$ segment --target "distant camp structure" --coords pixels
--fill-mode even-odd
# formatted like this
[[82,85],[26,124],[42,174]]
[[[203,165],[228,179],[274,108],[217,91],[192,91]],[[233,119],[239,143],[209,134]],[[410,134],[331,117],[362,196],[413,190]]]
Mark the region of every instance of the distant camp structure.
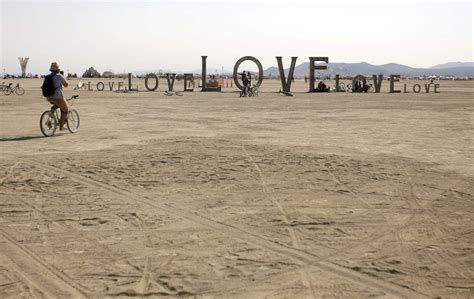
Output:
[[20,63],[22,75],[20,76],[24,78],[26,74],[27,62],[28,64],[29,57],[18,57]]
[[102,78],[114,78],[116,76],[114,72],[110,71],[104,71],[102,74]]
[[92,67],[91,67],[83,73],[82,77],[87,78],[100,78],[101,76],[99,72]]
[[[111,71],[104,71],[102,74],[101,78],[126,78],[128,77],[128,73],[115,73]],[[131,74],[132,77],[136,77],[135,75]]]

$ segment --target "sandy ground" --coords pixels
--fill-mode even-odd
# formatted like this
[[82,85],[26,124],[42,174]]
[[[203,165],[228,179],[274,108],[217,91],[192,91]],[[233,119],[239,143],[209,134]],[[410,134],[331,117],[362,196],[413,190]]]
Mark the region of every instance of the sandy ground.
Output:
[[[387,94],[387,80],[381,94],[307,94],[305,82],[294,82],[294,97],[280,96],[278,81],[265,81],[258,98],[241,98],[230,88],[221,93],[202,93],[197,91],[179,96],[164,96],[166,80],[160,80],[160,91],[131,93],[102,92],[66,89],[67,96],[76,93],[81,97],[73,104],[81,116],[81,126],[77,134],[62,132],[51,138],[43,138],[38,126],[40,113],[49,107],[40,96],[41,79],[20,80],[27,92],[22,96],[0,96],[0,298],[124,298],[128,297],[263,298],[465,298],[474,297],[474,140],[474,82],[441,81],[440,94]],[[133,84],[143,90],[143,80],[134,80]],[[410,85],[426,82],[401,82]]]

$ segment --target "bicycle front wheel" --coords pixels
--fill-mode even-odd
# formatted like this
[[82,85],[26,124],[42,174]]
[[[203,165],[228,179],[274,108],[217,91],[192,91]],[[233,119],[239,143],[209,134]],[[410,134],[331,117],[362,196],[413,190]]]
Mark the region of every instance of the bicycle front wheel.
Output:
[[69,114],[68,112],[67,124],[68,130],[72,133],[78,132],[77,131],[78,129],[80,124],[80,120],[78,112],[74,109],[70,109]]
[[45,137],[49,137],[53,136],[58,126],[58,122],[54,115],[54,113],[50,111],[44,111],[40,118],[40,128],[42,133]]
[[4,94],[6,95],[10,95],[13,91],[11,87],[8,86],[4,88]]
[[15,93],[20,96],[24,94],[25,92],[25,91],[22,87],[18,87],[15,89]]

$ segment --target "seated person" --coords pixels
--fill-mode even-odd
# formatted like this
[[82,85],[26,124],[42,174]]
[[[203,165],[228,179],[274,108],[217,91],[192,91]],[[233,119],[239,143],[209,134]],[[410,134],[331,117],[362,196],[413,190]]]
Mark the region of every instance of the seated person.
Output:
[[321,80],[318,84],[318,86],[316,90],[314,91],[317,92],[329,92],[329,89],[326,84],[322,81]]
[[211,75],[208,83],[207,84],[208,87],[219,87],[219,83],[215,76],[216,75]]

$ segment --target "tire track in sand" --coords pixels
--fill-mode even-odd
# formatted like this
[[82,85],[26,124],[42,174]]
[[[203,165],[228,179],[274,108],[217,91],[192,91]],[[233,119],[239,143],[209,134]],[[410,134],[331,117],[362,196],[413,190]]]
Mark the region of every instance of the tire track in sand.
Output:
[[[287,230],[291,238],[292,246],[299,250],[301,250],[295,230],[290,226],[290,222],[288,216],[286,212],[283,208],[279,201],[273,193],[268,187],[263,177],[263,173],[258,165],[252,157],[247,151],[243,145],[242,147],[243,151],[250,160],[257,172],[260,180],[260,184],[266,197],[277,207],[281,214]],[[303,285],[310,289],[312,297],[316,299],[316,295],[310,274],[306,268],[301,268],[300,272],[302,279]]]
[[18,161],[13,165],[5,170],[4,173],[3,178],[0,178],[0,185],[2,185],[6,182],[9,177],[13,176],[13,172],[16,167],[21,163]]
[[54,298],[87,298],[87,293],[82,290],[82,287],[73,281],[66,275],[46,263],[39,257],[25,246],[16,241],[15,238],[0,228],[0,252],[8,258],[15,269],[28,283],[30,283],[49,297]]
[[[459,232],[449,226],[441,217],[446,215],[446,213],[440,215],[436,215],[431,203],[429,206],[422,206],[418,197],[415,193],[415,187],[418,187],[419,175],[417,174],[411,175],[407,173],[405,175],[409,177],[408,184],[409,196],[411,205],[421,211],[417,216],[428,216],[430,219],[430,225],[426,227],[426,230],[436,234],[436,230],[437,226],[442,226],[451,235],[457,236],[462,238]],[[426,254],[432,258],[437,264],[440,264],[452,269],[456,272],[457,267],[449,262],[450,259],[445,256],[435,253],[437,252],[428,251]],[[400,235],[400,231],[396,231],[396,236],[399,241],[402,242],[402,238]],[[446,189],[439,189],[446,191]]]
[[231,237],[287,257],[296,260],[302,266],[311,266],[344,278],[356,283],[380,290],[389,294],[407,298],[415,298],[426,297],[425,295],[410,289],[352,270],[327,261],[323,261],[317,256],[313,254],[269,240],[250,231],[246,231],[240,228],[216,221],[197,212],[173,203],[163,203],[147,196],[140,196],[133,193],[65,170],[24,158],[25,162],[40,168],[62,174],[79,183],[92,187],[98,188],[114,196],[120,196],[124,199],[131,200],[159,209],[170,214],[204,226]]

